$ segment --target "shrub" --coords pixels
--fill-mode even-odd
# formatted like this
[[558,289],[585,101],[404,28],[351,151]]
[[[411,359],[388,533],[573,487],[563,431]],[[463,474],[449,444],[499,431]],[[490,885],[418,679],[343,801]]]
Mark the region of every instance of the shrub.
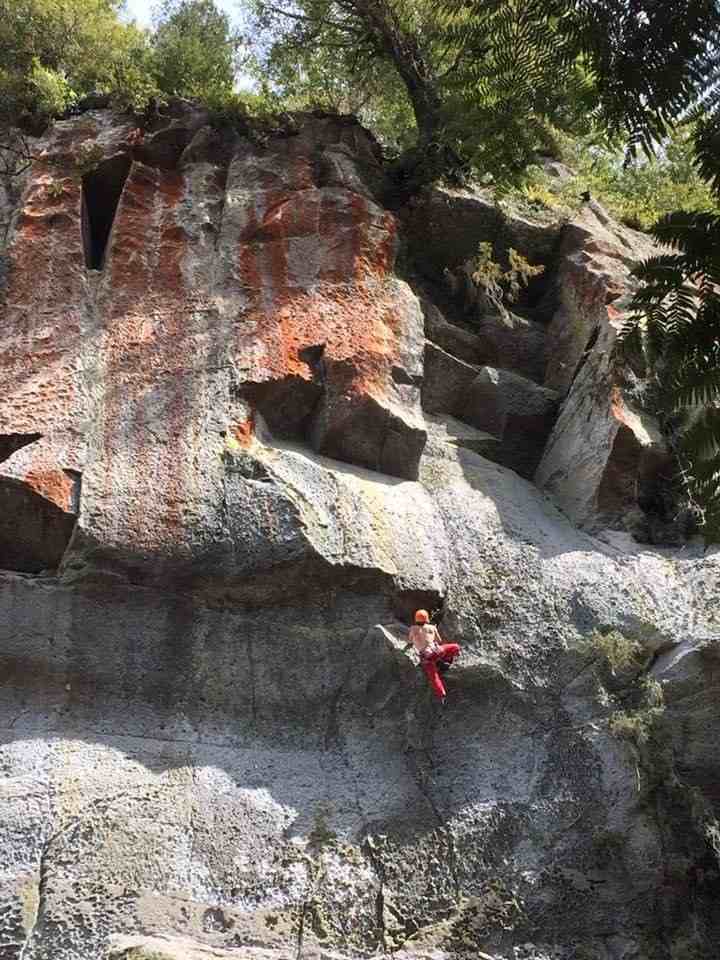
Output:
[[45,67],[35,57],[33,61],[28,81],[35,92],[35,104],[37,112],[42,115],[49,117],[57,116],[65,112],[70,106],[76,102],[76,95],[63,72],[53,70]]
[[513,248],[508,249],[508,267],[506,271],[493,257],[493,250],[491,242],[481,242],[478,246],[478,251],[473,263],[474,269],[470,278],[480,292],[487,308],[494,308],[505,314],[505,304],[512,304],[517,301],[523,288],[527,286],[531,279],[544,273],[544,266],[530,264],[525,257]]
[[640,670],[645,658],[642,646],[636,639],[628,637],[616,630],[612,630],[604,632],[596,630],[586,639],[580,642],[579,647],[582,652],[594,654],[600,656],[613,676],[619,672],[633,668]]
[[644,676],[637,686],[636,692],[637,705],[635,709],[630,711],[619,711],[610,718],[609,729],[616,736],[633,741],[638,746],[648,744],[656,722],[664,712],[664,697],[662,687],[656,680]]
[[556,130],[557,155],[573,172],[573,176],[560,180],[549,176],[540,165],[532,165],[527,168],[523,184],[507,192],[505,202],[535,218],[549,209],[559,215],[574,215],[582,206],[582,195],[587,191],[616,219],[635,230],[648,231],[665,215],[679,208],[691,211],[708,211],[717,209],[717,203],[708,184],[701,177],[694,162],[691,125],[682,125],[675,130],[655,160],[642,159],[626,165],[623,150],[592,137],[574,139]]

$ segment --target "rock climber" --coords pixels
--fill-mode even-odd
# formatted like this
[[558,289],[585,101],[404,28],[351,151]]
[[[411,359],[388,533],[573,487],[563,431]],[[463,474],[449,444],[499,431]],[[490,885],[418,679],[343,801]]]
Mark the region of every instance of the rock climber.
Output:
[[460,653],[460,645],[453,643],[444,643],[436,627],[430,623],[430,616],[426,610],[420,609],[414,615],[415,624],[409,630],[409,642],[413,644],[419,656],[422,668],[427,677],[435,695],[444,707],[446,699],[446,690],[440,672],[445,672]]

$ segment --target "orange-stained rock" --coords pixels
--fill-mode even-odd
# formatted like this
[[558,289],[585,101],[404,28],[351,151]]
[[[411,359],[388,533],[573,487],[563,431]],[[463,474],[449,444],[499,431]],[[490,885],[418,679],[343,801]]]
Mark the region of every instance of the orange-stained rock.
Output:
[[653,248],[648,238],[631,230],[612,224],[598,205],[584,208],[565,229],[561,245],[559,270],[555,285],[558,295],[559,303],[548,329],[546,348],[545,386],[565,394],[573,381],[593,333],[609,319],[617,318],[622,311],[611,305],[626,296],[631,287],[630,270],[634,263],[652,253]]
[[402,477],[415,478],[425,435],[419,408],[418,386],[421,374],[422,322],[416,299],[391,275],[397,243],[395,219],[368,197],[339,186],[319,187],[309,184],[309,169],[284,142],[274,153],[236,157],[229,170],[226,208],[220,241],[223,290],[238,282],[244,297],[235,342],[238,393],[253,399],[272,430],[283,436],[308,437],[317,451]]
[[[81,510],[74,550],[129,558],[174,558],[173,563],[193,563],[225,539],[223,449],[227,435],[243,446],[251,445],[258,417],[269,439],[292,439],[340,459],[404,477],[415,477],[426,436],[418,399],[422,365],[422,320],[415,297],[392,274],[398,234],[394,218],[373,200],[377,161],[371,141],[356,123],[326,118],[308,122],[298,136],[279,136],[260,149],[245,141],[217,143],[196,113],[139,136],[134,126],[119,124],[109,114],[93,113],[78,121],[58,124],[28,181],[10,248],[0,363],[6,400],[0,412],[0,435],[41,435],[6,458],[1,474],[69,516]],[[106,158],[92,168],[83,209],[82,163],[94,151]],[[99,248],[94,223],[112,224],[105,249]],[[113,217],[111,195],[116,188],[120,197]]]
[[24,480],[33,491],[53,503],[61,509],[69,513],[75,512],[75,502],[76,481],[66,472],[62,470],[30,470],[25,476]]
[[246,447],[250,445],[254,436],[254,421],[251,416],[231,426],[231,433],[234,438],[241,446]]

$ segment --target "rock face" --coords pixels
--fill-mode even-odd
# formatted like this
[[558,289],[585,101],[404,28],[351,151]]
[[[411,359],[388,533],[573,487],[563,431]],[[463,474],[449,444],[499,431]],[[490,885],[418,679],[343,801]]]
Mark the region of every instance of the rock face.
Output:
[[652,253],[649,243],[635,233],[612,224],[598,207],[588,208],[566,232],[558,280],[560,304],[548,330],[546,384],[568,395],[537,470],[536,483],[551,493],[560,507],[574,522],[593,530],[622,527],[636,532],[658,522],[656,517],[643,517],[640,504],[652,505],[659,490],[670,487],[676,469],[654,418],[631,401],[624,387],[624,375],[614,356],[615,341],[625,319],[630,268],[634,261]]
[[465,417],[471,424],[496,436],[502,445],[501,463],[514,469],[522,476],[532,476],[555,418],[558,398],[555,393],[509,371],[483,366],[470,386],[465,401]]
[[[101,110],[56,126],[16,200],[2,289],[3,387],[0,434],[0,945],[1,960],[342,957],[395,953],[400,960],[464,955],[502,960],[672,960],[716,956],[720,878],[715,850],[719,719],[714,703],[720,555],[688,544],[680,551],[643,548],[622,533],[597,538],[584,529],[622,511],[631,494],[627,478],[653,472],[655,436],[615,391],[615,368],[604,363],[612,334],[604,288],[584,307],[568,288],[564,270],[593,288],[594,261],[580,256],[574,227],[528,230],[541,249],[565,251],[557,265],[559,309],[537,343],[554,343],[534,372],[487,360],[481,335],[434,315],[393,272],[400,223],[420,224],[417,206],[396,219],[376,203],[381,166],[371,138],[352,120],[315,116],[261,139],[217,134],[197,109],[179,103],[152,128],[137,130]],[[462,658],[447,676],[449,703],[442,715],[404,642],[411,612],[420,605],[439,611],[442,633],[463,645]],[[561,317],[573,302],[581,333],[563,334]],[[527,479],[542,452],[537,477],[565,512]],[[480,241],[467,214],[461,243]],[[471,214],[485,201],[464,198]]]

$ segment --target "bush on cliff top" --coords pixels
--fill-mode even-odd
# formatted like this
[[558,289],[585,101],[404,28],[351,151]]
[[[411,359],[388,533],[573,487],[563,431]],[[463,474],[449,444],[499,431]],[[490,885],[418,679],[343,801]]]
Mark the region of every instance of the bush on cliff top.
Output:
[[521,186],[508,192],[503,201],[532,216],[550,209],[557,214],[571,216],[581,207],[583,193],[587,191],[620,222],[634,229],[650,231],[660,218],[679,208],[692,211],[711,211],[719,208],[717,200],[696,167],[692,125],[681,125],[671,134],[659,155],[650,159],[642,158],[626,163],[621,145],[610,145],[599,142],[596,136],[578,137],[556,135],[555,157],[567,166],[566,176],[562,178],[552,177],[541,167],[533,165],[528,168],[525,181]]
[[148,43],[146,34],[133,25],[121,22],[119,15],[121,4],[116,0],[0,0],[0,108],[4,121],[23,121],[35,126],[69,108],[81,97],[94,90],[111,91],[128,86],[129,78],[135,68],[142,97],[146,92],[145,79],[149,74]]
[[[501,180],[517,177],[537,152],[552,141],[551,128],[578,132],[596,128],[627,140],[631,154],[640,146],[647,149],[667,136],[675,119],[699,96],[716,65],[712,52],[720,39],[718,0],[678,0],[670,5],[651,0],[630,5],[616,0],[531,0],[521,4],[501,0],[299,0],[290,7],[271,0],[247,0],[256,13],[256,33],[264,41],[256,46],[263,73],[288,92],[302,91],[309,76],[330,76],[338,87],[354,88],[360,78],[368,99],[361,108],[383,112],[393,98],[402,98],[411,127],[402,135],[413,140],[398,166],[397,179],[406,185],[444,173],[458,179],[472,168]],[[395,82],[378,87],[370,79],[386,72]]]
[[59,116],[89,93],[108,93],[118,104],[142,109],[151,97],[166,94],[211,98],[232,93],[240,37],[231,29],[229,18],[219,11],[212,0],[166,0],[158,11],[154,32],[121,21],[122,0],[0,0],[0,120],[38,129],[51,118]]

